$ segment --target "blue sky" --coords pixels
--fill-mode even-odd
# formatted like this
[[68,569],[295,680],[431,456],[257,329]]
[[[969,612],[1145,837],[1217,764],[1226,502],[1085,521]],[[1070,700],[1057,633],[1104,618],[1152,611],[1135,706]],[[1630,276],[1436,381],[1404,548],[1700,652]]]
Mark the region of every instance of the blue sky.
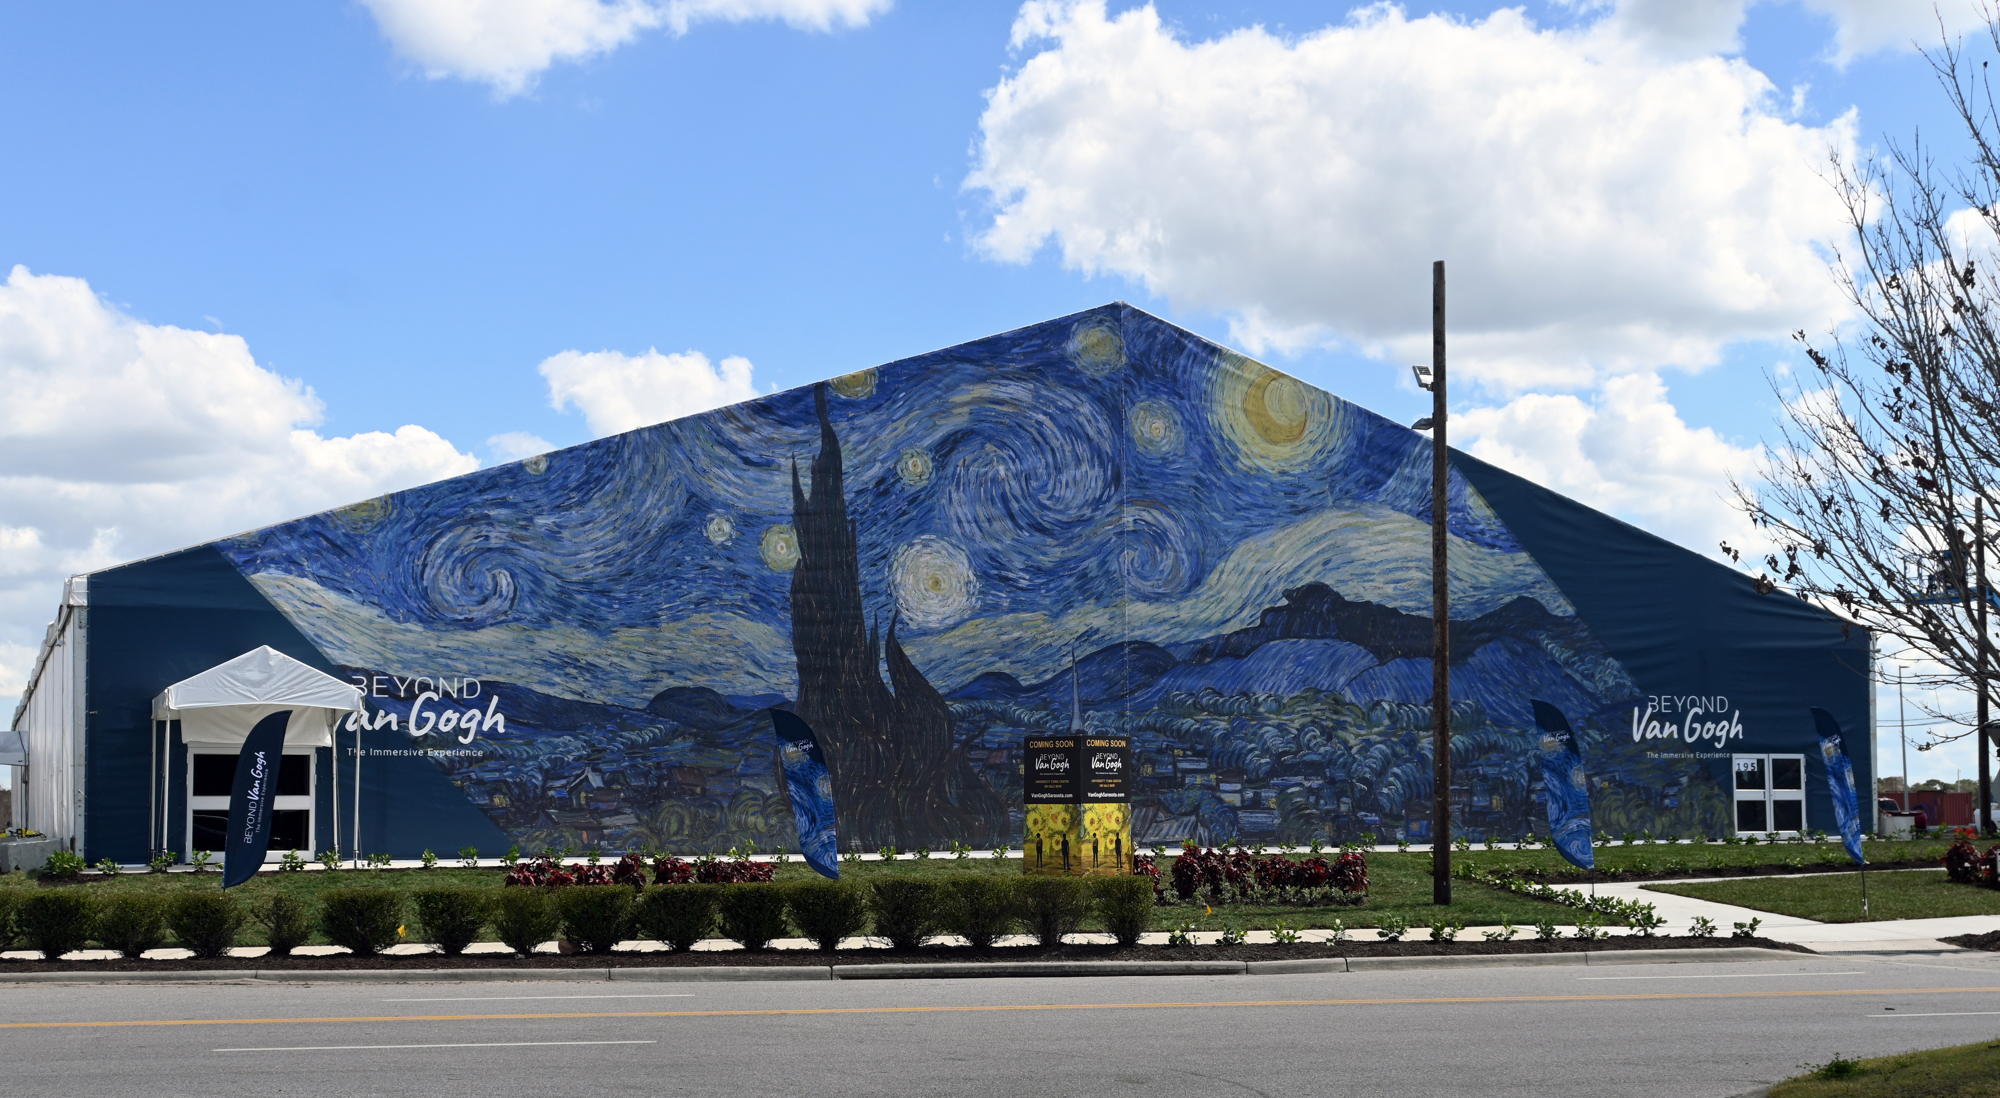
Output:
[[[1435,257],[1452,262],[1458,399],[1468,412],[1453,441],[1705,553],[1743,527],[1718,494],[1772,430],[1764,372],[1790,360],[1785,332],[1842,322],[1816,248],[1837,233],[1812,170],[1829,146],[1864,151],[1921,126],[1949,151],[1953,127],[1912,36],[1936,37],[1930,2],[1646,0],[1368,5],[1242,0],[1091,4],[888,0],[542,0],[517,6],[549,20],[495,33],[483,0],[378,0],[305,4],[15,6],[0,10],[0,74],[14,108],[0,118],[0,272],[0,366],[16,396],[0,438],[0,693],[19,690],[61,577],[531,452],[1124,299],[1404,422],[1429,403],[1407,380]],[[596,34],[595,48],[564,54],[562,33]]]

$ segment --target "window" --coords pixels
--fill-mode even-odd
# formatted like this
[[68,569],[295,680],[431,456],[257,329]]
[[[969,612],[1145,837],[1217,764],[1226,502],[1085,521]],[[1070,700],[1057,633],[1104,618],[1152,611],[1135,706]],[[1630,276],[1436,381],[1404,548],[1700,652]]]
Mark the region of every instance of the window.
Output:
[[[204,851],[220,853],[223,849],[238,756],[236,752],[205,751],[190,748],[187,852]],[[279,860],[286,851],[297,850],[307,857],[314,855],[313,796],[315,760],[309,749],[286,751],[280,763],[266,862]]]
[[1801,832],[1805,830],[1804,794],[1804,755],[1755,755],[1739,754],[1734,756],[1732,768],[1735,804],[1736,830],[1739,834],[1762,834],[1774,832]]

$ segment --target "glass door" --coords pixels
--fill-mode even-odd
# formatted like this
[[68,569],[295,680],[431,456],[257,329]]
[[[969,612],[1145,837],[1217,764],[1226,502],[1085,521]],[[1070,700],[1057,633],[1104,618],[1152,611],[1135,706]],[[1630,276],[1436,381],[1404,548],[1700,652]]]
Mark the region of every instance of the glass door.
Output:
[[[186,851],[219,854],[223,851],[238,752],[207,751],[190,748],[187,836]],[[310,748],[285,752],[281,761],[266,862],[279,860],[287,851],[298,850],[304,858],[314,857],[313,797],[315,760]]]
[[1804,755],[1737,754],[1733,758],[1735,826],[1738,834],[1801,833],[1806,827],[1804,800]]
[[1762,834],[1770,831],[1769,802],[1769,764],[1767,756],[1737,754],[1733,761],[1735,809],[1735,826],[1738,834]]

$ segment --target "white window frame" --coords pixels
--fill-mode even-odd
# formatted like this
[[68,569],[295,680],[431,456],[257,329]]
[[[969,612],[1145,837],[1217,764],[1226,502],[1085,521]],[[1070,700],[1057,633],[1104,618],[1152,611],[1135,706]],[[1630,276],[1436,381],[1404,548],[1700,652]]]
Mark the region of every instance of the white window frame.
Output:
[[[1731,811],[1731,825],[1737,835],[1797,835],[1808,830],[1805,801],[1805,756],[1801,754],[1779,753],[1740,753],[1732,756],[1730,786],[1732,794]],[[1739,827],[1738,805],[1746,801],[1762,803],[1765,829],[1743,830]],[[1777,789],[1772,787],[1776,776],[1774,763],[1780,759],[1798,763],[1799,787],[1790,789]],[[1745,763],[1761,764],[1764,780],[1763,789],[1737,788],[1737,775]],[[1776,827],[1775,811],[1777,803],[1798,803],[1800,826],[1796,829]]]
[[[235,758],[240,752],[235,750],[204,748],[191,745],[187,748],[187,760],[184,789],[186,805],[184,824],[183,862],[191,861],[193,853],[193,818],[195,811],[229,811],[231,798],[227,796],[195,796],[193,792],[194,757],[198,755],[215,755]],[[310,859],[316,857],[317,819],[316,799],[317,781],[317,752],[311,747],[288,748],[283,751],[283,755],[305,757],[308,765],[308,792],[304,795],[281,795],[274,798],[273,811],[304,811],[308,813],[307,836],[308,847],[300,850],[301,856]],[[263,860],[267,864],[281,862],[286,851],[268,849]],[[213,864],[220,865],[227,861],[221,851],[213,852]]]

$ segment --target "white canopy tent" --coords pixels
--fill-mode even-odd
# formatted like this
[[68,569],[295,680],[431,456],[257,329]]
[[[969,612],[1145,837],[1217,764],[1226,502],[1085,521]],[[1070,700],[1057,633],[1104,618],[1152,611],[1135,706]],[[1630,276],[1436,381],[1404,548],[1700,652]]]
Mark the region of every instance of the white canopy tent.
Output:
[[[358,686],[337,679],[267,646],[261,646],[166,688],[153,702],[153,721],[161,722],[163,735],[173,721],[181,723],[181,741],[188,746],[239,747],[260,719],[290,709],[284,744],[289,747],[334,747],[334,731],[343,715],[362,709],[364,695]],[[159,839],[169,834],[165,813],[168,800],[163,787],[169,767],[163,767],[162,736],[154,736],[154,850],[160,849]],[[336,795],[333,823],[334,848],[339,846],[338,799]],[[338,751],[333,752],[333,789],[338,790]],[[358,821],[358,754],[355,788]]]

